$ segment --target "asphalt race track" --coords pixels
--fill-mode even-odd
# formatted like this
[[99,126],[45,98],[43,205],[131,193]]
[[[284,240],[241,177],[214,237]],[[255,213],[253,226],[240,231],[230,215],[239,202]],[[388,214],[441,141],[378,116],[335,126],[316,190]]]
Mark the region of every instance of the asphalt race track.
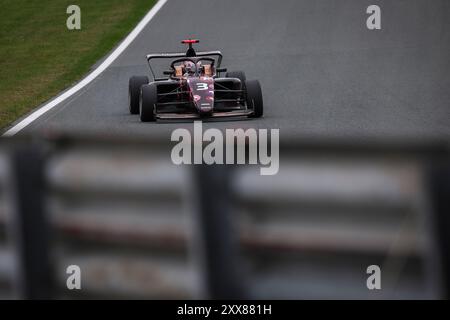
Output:
[[[168,136],[173,129],[181,126],[192,127],[190,123],[141,123],[137,116],[128,114],[127,100],[129,76],[149,73],[144,56],[152,52],[181,52],[185,50],[179,40],[191,36],[201,39],[197,50],[221,50],[224,55],[223,66],[230,70],[245,70],[248,79],[259,79],[262,83],[265,106],[264,119],[237,121],[233,120],[209,123],[204,127],[234,128],[238,127],[279,128],[281,139],[291,136],[313,137],[374,138],[406,137],[414,139],[450,138],[450,2],[446,0],[403,0],[399,1],[365,0],[330,0],[310,1],[288,0],[277,1],[271,0],[222,1],[210,0],[169,0],[136,39],[114,63],[93,82],[25,128],[21,133],[44,129],[62,129],[66,131]],[[368,30],[366,26],[366,7],[374,3],[381,7],[382,30]]]

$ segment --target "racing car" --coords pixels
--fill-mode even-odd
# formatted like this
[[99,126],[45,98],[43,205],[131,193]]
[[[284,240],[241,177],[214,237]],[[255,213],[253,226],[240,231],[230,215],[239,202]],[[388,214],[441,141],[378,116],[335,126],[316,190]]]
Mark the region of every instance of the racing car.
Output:
[[[170,53],[148,54],[146,58],[154,81],[150,82],[148,76],[134,76],[129,79],[129,110],[131,114],[139,114],[142,122],[161,120],[230,117],[244,117],[257,118],[263,116],[263,98],[260,83],[256,80],[247,80],[243,71],[227,72],[226,68],[221,68],[222,55],[221,51],[214,51],[196,52],[192,45],[200,41],[192,38],[180,42],[188,46],[186,53]],[[157,59],[171,59],[169,69],[162,72],[163,77],[157,77],[151,63]]]

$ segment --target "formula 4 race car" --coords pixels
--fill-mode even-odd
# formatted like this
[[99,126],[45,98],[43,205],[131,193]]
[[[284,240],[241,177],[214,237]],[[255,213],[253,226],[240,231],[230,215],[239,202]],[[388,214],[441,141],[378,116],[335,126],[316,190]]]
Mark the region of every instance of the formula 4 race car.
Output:
[[[160,119],[179,119],[229,117],[261,117],[263,113],[263,101],[260,83],[256,80],[246,80],[244,72],[227,72],[226,68],[221,68],[222,55],[220,51],[196,52],[192,46],[199,40],[188,39],[181,42],[188,45],[187,53],[172,53],[150,54],[146,57],[154,80],[150,83],[147,76],[132,76],[129,81],[129,110],[131,114],[139,114],[142,122],[153,121]],[[174,59],[170,64],[170,69],[162,72],[164,76],[160,78],[156,77],[151,61],[157,59]],[[225,72],[225,77],[220,75]]]

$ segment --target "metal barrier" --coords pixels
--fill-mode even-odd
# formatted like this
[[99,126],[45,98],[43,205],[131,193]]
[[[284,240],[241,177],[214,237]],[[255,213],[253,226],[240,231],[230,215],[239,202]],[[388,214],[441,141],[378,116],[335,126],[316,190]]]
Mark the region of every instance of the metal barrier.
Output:
[[[280,147],[280,172],[274,176],[261,176],[255,166],[174,166],[170,159],[170,145],[166,141],[91,137],[56,136],[3,139],[0,144],[0,296],[30,298],[121,298],[370,298],[439,298],[448,295],[449,252],[446,231],[449,193],[448,186],[448,145],[399,141],[386,144],[361,144],[338,141],[330,142],[291,140]],[[82,269],[82,290],[66,289],[66,268],[74,263]],[[366,268],[374,263],[382,267],[382,290],[368,290]]]

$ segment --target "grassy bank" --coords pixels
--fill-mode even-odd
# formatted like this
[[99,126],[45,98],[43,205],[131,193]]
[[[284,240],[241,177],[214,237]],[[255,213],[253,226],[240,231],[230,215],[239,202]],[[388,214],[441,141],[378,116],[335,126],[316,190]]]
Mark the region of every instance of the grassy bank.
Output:
[[[0,0],[0,129],[4,128],[20,117],[80,79],[94,63],[111,50],[120,40],[126,36],[153,5],[157,0],[74,0]],[[67,15],[66,10],[70,4],[77,4],[81,9],[81,30],[68,30],[66,26]]]

